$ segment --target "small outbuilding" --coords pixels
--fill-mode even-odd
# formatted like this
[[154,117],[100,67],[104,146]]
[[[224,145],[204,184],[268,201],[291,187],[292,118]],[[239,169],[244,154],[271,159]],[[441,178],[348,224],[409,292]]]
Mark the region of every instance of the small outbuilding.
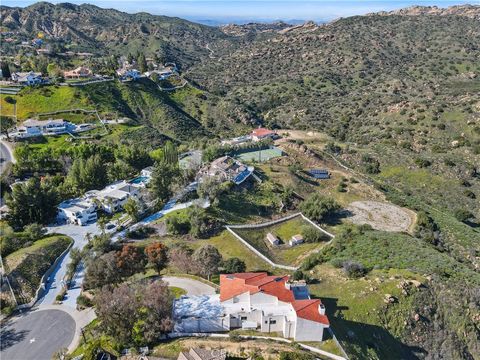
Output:
[[291,240],[289,241],[289,245],[291,246],[295,246],[304,242],[303,236],[299,234],[292,236]]
[[280,243],[280,239],[279,241],[278,237],[271,233],[268,233],[266,236],[266,237],[270,244],[275,245],[273,246],[278,246]]
[[308,171],[309,175],[315,178],[316,179],[329,179],[330,177],[330,173],[327,171],[329,170],[321,169],[313,169]]

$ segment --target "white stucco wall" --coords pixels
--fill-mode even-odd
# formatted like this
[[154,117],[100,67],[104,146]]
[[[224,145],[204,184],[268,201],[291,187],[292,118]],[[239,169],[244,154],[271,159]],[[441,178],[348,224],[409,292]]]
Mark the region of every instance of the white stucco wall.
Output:
[[294,341],[322,341],[323,337],[323,331],[325,326],[323,324],[316,322],[297,317],[294,335]]

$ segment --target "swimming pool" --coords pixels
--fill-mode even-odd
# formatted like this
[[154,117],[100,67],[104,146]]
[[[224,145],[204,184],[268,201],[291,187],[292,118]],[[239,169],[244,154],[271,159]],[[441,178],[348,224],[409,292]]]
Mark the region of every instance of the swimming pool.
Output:
[[135,178],[129,181],[131,182],[129,183],[136,184],[146,183],[148,179],[148,177],[144,176],[140,176]]

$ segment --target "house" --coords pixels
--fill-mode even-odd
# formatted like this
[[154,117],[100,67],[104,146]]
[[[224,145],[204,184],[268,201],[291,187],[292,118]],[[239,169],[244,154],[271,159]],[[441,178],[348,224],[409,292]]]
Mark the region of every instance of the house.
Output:
[[126,80],[130,79],[133,80],[138,80],[136,79],[140,78],[141,74],[138,70],[131,68],[124,68],[117,70],[117,75],[121,78],[119,79]]
[[25,138],[46,135],[55,135],[67,133],[75,130],[75,125],[63,119],[56,119],[42,120],[29,119],[24,121],[21,126],[17,127],[17,131],[11,135],[14,137],[21,138]]
[[222,146],[229,145],[237,145],[243,143],[252,141],[252,137],[249,135],[245,135],[243,136],[242,136],[230,139],[220,141]]
[[226,351],[222,349],[218,349],[208,350],[200,348],[192,348],[187,352],[181,352],[178,356],[177,360],[226,360]]
[[184,296],[174,301],[173,309],[174,327],[174,332],[211,332],[241,328],[246,329],[251,329],[266,333],[275,332],[281,333],[285,338],[292,338],[296,341],[322,341],[324,329],[329,327],[329,321],[325,313],[325,307],[319,299],[311,299],[305,282],[290,282],[288,276],[270,276],[264,272],[259,273],[247,273],[225,274],[220,275],[220,294],[188,297]]
[[174,75],[174,71],[170,68],[165,68],[167,67],[159,69],[148,71],[144,74],[148,77],[150,77],[154,74],[157,74],[159,79],[162,80],[164,80],[168,78],[173,75]]
[[31,86],[32,85],[42,84],[43,83],[43,79],[40,72],[35,72],[29,71],[31,72],[15,72],[11,74],[11,77],[12,81],[19,84]]
[[330,174],[327,170],[323,169],[313,169],[308,171],[309,175],[315,178],[316,179],[328,179],[330,178]]
[[73,70],[67,71],[64,72],[64,77],[67,79],[89,78],[93,76],[93,73],[89,68],[81,66]]
[[269,138],[274,139],[278,137],[278,136],[274,131],[264,128],[257,128],[252,131],[251,136],[253,141],[260,141]]
[[254,167],[250,166],[248,167],[243,164],[239,161],[232,158],[228,156],[224,156],[213,161],[203,172],[212,177],[217,177],[225,181],[229,180],[233,182],[238,185],[245,181],[254,171]]
[[147,178],[151,178],[153,174],[154,168],[153,166],[150,166],[141,170],[141,176],[143,176]]
[[75,199],[67,200],[59,204],[57,208],[57,219],[60,221],[66,221],[67,223],[84,226],[89,223],[97,220],[97,208],[94,202],[90,200],[86,199],[79,199]]
[[294,234],[289,242],[290,247],[291,246],[295,246],[304,242],[303,236],[299,234],[295,235]]
[[277,236],[273,235],[272,233],[268,233],[266,236],[267,239],[272,245],[277,246],[280,244],[280,241]]
[[141,186],[127,182],[123,180],[109,185],[103,189],[94,193],[91,193],[101,204],[103,210],[108,213],[112,214],[122,209],[124,204],[132,197],[138,199],[140,196],[140,192]]

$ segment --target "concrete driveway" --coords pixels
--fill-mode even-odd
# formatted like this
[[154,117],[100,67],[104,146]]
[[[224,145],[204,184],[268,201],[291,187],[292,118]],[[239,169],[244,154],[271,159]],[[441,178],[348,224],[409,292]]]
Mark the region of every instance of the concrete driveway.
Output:
[[181,288],[185,290],[189,296],[204,295],[210,295],[215,294],[215,288],[207,284],[200,281],[188,278],[177,277],[167,276],[161,277],[169,286]]
[[3,360],[47,360],[51,359],[53,354],[60,349],[68,347],[75,335],[75,321],[70,315],[63,311],[57,310],[41,310],[43,311],[28,312],[2,324],[2,328],[0,334],[0,358]]

